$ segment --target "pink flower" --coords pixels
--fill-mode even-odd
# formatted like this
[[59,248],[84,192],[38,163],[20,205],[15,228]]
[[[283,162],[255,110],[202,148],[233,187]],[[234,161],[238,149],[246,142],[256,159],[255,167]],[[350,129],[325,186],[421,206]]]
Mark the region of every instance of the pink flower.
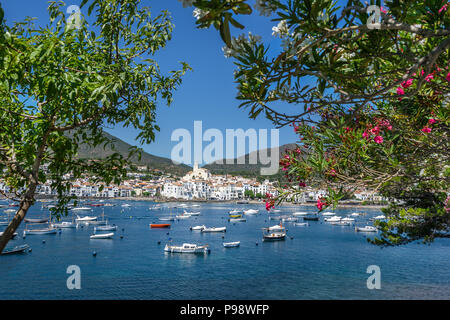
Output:
[[405,92],[404,91],[402,87],[398,87],[397,90],[397,94],[400,95],[404,95]]
[[425,81],[429,82],[434,78],[433,74],[429,74],[425,77]]
[[441,7],[438,11],[439,15],[442,11],[446,11],[447,9],[447,5],[449,4],[445,4],[445,5]]
[[446,80],[449,81],[450,81],[450,73],[448,73],[446,77]]
[[383,137],[381,136],[376,136],[374,139],[374,143],[375,141],[378,145],[379,144],[383,143]]
[[316,205],[320,212],[323,208],[323,207],[327,205],[327,203],[326,202],[322,202],[321,199],[323,198],[318,198],[317,203]]
[[437,122],[437,120],[432,118],[430,119],[429,119],[428,123],[431,124],[433,124]]
[[300,182],[299,185],[301,187],[306,187],[306,184],[304,182]]
[[425,133],[429,133],[433,130],[432,129],[426,126],[421,130],[421,131]]
[[369,135],[366,131],[364,132],[363,132],[362,136],[367,139],[369,136]]
[[387,10],[382,7],[381,6],[380,11],[386,14],[387,12]]
[[401,85],[403,88],[407,88],[412,85],[413,81],[413,79],[408,79],[408,80],[401,83]]

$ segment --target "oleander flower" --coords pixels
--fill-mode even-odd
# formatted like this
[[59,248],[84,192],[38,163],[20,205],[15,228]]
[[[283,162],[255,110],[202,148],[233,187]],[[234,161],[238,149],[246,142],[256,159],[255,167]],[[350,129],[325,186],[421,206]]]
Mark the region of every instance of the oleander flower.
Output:
[[402,87],[398,87],[397,90],[397,94],[400,95],[404,95],[405,92],[404,91]]
[[421,130],[421,131],[425,133],[429,133],[433,130],[432,129],[426,126]]
[[378,144],[384,143],[383,142],[383,137],[381,136],[377,136],[374,138],[374,142]]
[[433,124],[437,122],[437,120],[432,118],[430,119],[429,119],[428,123],[431,124]]

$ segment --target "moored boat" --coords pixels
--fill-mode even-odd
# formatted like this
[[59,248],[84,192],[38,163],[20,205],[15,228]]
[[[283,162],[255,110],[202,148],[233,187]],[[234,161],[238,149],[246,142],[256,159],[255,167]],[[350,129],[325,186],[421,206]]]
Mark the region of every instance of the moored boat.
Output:
[[247,221],[246,218],[245,218],[239,217],[241,218],[231,218],[230,217],[229,222],[245,222]]
[[206,228],[206,227],[205,225],[202,225],[198,226],[190,227],[190,230],[196,231],[200,231]]
[[150,224],[150,228],[170,228],[171,224]]
[[195,244],[183,243],[183,245],[181,246],[169,245],[167,243],[164,249],[165,252],[174,253],[184,253],[199,254],[203,254],[211,252],[208,246],[209,245],[199,245]]
[[4,255],[9,254],[20,253],[25,251],[31,247],[27,244],[22,244],[24,245],[20,245],[8,248],[5,248],[1,254]]
[[110,232],[112,233],[96,234],[94,234],[90,236],[90,239],[110,239],[114,236],[114,232]]
[[311,214],[310,212],[310,214],[303,216],[303,220],[314,221],[319,221],[319,215],[317,214]]
[[100,226],[94,227],[94,232],[99,231],[116,231],[118,227],[114,225],[115,226],[110,225],[106,225],[104,226]]
[[249,215],[251,215],[258,214],[259,210],[253,209],[247,209],[249,210],[245,210],[244,213],[244,214]]
[[226,232],[227,227],[212,227],[208,228],[205,228],[200,231],[204,232]]
[[240,245],[240,241],[235,241],[237,242],[229,242],[223,243],[223,246],[226,248],[239,247]]
[[355,231],[364,232],[376,232],[377,230],[378,229],[372,226],[365,226],[363,227],[355,227]]

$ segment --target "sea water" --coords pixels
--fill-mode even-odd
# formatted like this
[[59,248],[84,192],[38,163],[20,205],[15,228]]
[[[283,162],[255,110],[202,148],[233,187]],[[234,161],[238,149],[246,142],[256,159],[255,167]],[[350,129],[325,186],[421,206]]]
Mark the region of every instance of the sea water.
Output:
[[[450,273],[447,266],[450,261],[450,239],[439,239],[429,246],[415,243],[397,247],[380,248],[367,242],[367,237],[373,237],[374,233],[355,232],[354,226],[337,226],[321,221],[310,221],[307,227],[285,223],[288,236],[284,241],[262,242],[262,228],[274,225],[280,222],[271,220],[263,205],[249,204],[201,203],[199,207],[169,208],[180,204],[164,203],[161,210],[149,210],[155,203],[148,201],[131,201],[105,200],[115,207],[93,207],[91,211],[83,211],[76,214],[101,217],[103,211],[110,224],[119,226],[113,239],[90,239],[94,226],[72,229],[63,229],[55,235],[32,235],[22,238],[24,223],[18,231],[19,235],[16,240],[10,241],[9,246],[28,243],[33,251],[20,254],[0,256],[0,299],[450,299]],[[185,243],[208,244],[211,250],[208,255],[170,254],[164,252],[165,243],[180,244]],[[337,209],[336,214],[343,217],[357,211],[367,214],[356,218],[356,226],[370,225],[369,218],[382,214],[379,209]],[[245,209],[259,209],[259,215],[246,215],[247,222],[228,223],[228,210]],[[380,267],[380,289],[368,289],[367,282],[371,274],[366,271],[371,264]],[[69,265],[80,267],[80,289],[68,289],[67,280],[72,274],[67,273]],[[159,221],[158,217],[180,214],[184,211],[200,211],[201,215],[178,221]],[[227,233],[202,233],[188,228],[197,225],[212,227],[227,227]],[[286,206],[280,208],[283,214],[290,214],[296,211],[317,212],[315,207]],[[48,209],[41,209],[41,203],[37,203],[26,216],[37,217],[48,215]],[[171,223],[171,229],[150,229],[150,223]],[[222,242],[241,241],[239,248],[224,248]],[[124,203],[131,204],[130,208],[121,208]],[[86,202],[79,204],[86,207]]]

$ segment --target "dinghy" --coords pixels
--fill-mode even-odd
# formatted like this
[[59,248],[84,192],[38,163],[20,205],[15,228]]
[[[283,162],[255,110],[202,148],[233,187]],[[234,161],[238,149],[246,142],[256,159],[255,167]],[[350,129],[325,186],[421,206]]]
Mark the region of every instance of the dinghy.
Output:
[[211,252],[207,245],[200,245],[185,243],[181,246],[168,245],[167,243],[164,249],[165,252],[174,253],[184,253],[199,254],[203,254]]
[[150,224],[150,228],[170,228],[171,225],[169,224]]
[[118,227],[116,226],[107,225],[103,226],[100,226],[94,227],[94,232],[99,231],[116,231]]
[[4,255],[8,254],[21,253],[29,249],[29,245],[27,244],[23,244],[25,245],[20,245],[9,248],[5,248],[1,254]]
[[198,226],[190,227],[190,230],[195,231],[200,231],[206,228],[206,226],[202,225],[200,226]]
[[229,242],[223,243],[223,246],[226,248],[239,247],[240,245],[240,241],[235,241],[237,242]]
[[112,233],[99,234],[95,234],[90,236],[90,239],[111,239],[114,235],[113,231]]
[[376,232],[377,230],[378,229],[372,226],[365,226],[363,227],[355,227],[355,230],[361,232]]
[[205,228],[200,231],[204,232],[226,232],[226,227],[213,227],[209,228]]
[[249,215],[251,215],[258,214],[259,210],[253,209],[247,209],[249,210],[245,210],[244,213],[244,214]]
[[230,217],[229,222],[245,222],[247,221],[246,218],[231,218]]

